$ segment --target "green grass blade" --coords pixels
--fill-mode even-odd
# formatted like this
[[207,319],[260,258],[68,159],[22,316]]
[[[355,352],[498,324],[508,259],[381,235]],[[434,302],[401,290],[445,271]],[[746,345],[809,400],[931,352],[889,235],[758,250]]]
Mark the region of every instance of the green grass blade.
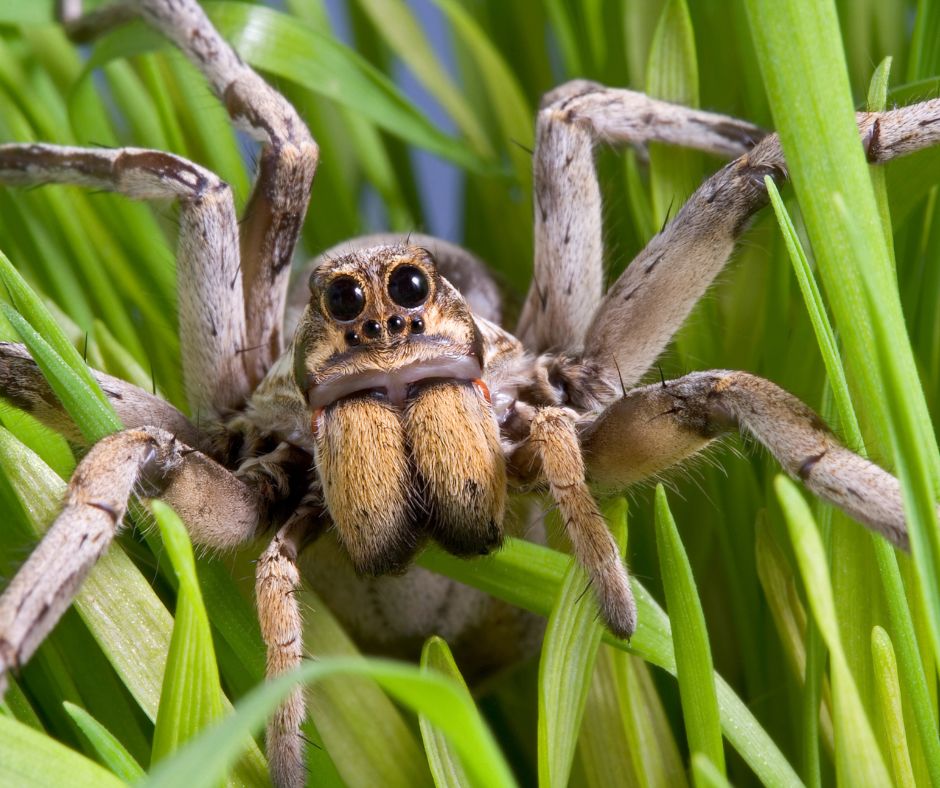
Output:
[[880,627],[875,626],[872,631],[871,643],[876,675],[878,679],[876,686],[883,724],[888,737],[890,761],[896,785],[900,788],[913,788],[916,784],[913,773],[904,724],[900,686],[894,650],[888,633]]
[[[890,260],[894,263],[894,244],[887,186],[887,168],[882,166],[872,166],[870,171],[873,187]],[[892,61],[890,56],[883,59],[875,70],[870,83],[867,100],[867,110],[872,111],[882,111],[886,109],[888,85]]]
[[95,390],[86,384],[78,375],[34,329],[23,317],[6,303],[0,305],[5,317],[16,329],[20,337],[46,378],[57,397],[87,439],[92,442],[120,429],[121,425],[111,405],[95,394]]
[[155,500],[151,506],[171,563],[179,581],[173,633],[170,643],[154,734],[152,760],[156,762],[166,757],[203,728],[220,718],[223,711],[221,687],[208,618],[202,600],[191,546],[185,527],[169,506]]
[[389,47],[407,66],[452,119],[474,151],[483,158],[491,158],[493,154],[492,147],[475,113],[462,94],[459,88],[449,77],[446,69],[435,54],[417,19],[404,0],[357,0],[359,4],[370,18],[377,31]]
[[823,301],[795,228],[773,180],[768,175],[765,180],[772,206],[783,236],[823,359],[843,430],[853,446],[862,437],[851,399],[835,336],[826,314]]
[[107,399],[88,369],[79,353],[65,336],[41,300],[29,286],[5,255],[0,250],[0,277],[12,304],[18,313],[24,317],[80,379],[102,402],[107,403]]
[[12,786],[58,786],[67,785],[73,788],[114,788],[127,784],[99,765],[29,727],[10,718],[0,715],[0,784]]
[[911,81],[935,74],[940,66],[940,6],[930,0],[918,0],[917,9],[908,63],[908,80]]
[[421,671],[415,667],[383,660],[332,658],[304,665],[295,671],[262,685],[239,702],[236,711],[183,747],[176,756],[160,764],[142,785],[152,788],[185,784],[195,788],[212,786],[221,779],[240,752],[245,739],[260,728],[266,719],[299,681],[309,683],[337,676],[365,676],[375,680],[401,703],[425,715],[431,723],[445,732],[458,751],[472,778],[481,785],[511,788],[515,782],[489,731],[483,724],[465,689],[443,676]]
[[[470,561],[457,558],[433,547],[426,549],[418,558],[419,564],[547,617],[571,561],[570,557],[544,547],[510,537],[498,553]],[[792,767],[747,707],[724,680],[716,675],[715,681],[722,729],[726,738],[764,783],[777,785],[801,785],[800,781]],[[675,675],[676,670],[669,619],[639,582],[634,577],[632,582],[638,610],[638,628],[629,645],[605,631],[603,641],[619,649],[629,651]]]
[[[902,585],[896,557],[891,547],[875,537],[873,547],[884,589],[887,608],[898,645],[906,698],[911,706],[917,723],[917,736],[923,749],[933,784],[940,785],[940,744],[923,667],[919,657],[911,614]],[[822,303],[822,299],[790,218],[772,181],[765,179],[772,204],[785,239],[822,355],[846,440],[859,451],[864,451],[864,443],[848,390],[848,386],[833,332]]]
[[[871,408],[871,418],[862,420],[863,434],[877,436],[877,446],[888,446],[882,375],[871,357],[874,323],[883,324],[895,344],[895,352],[909,388],[907,393],[934,457],[938,455],[906,334],[895,282],[867,166],[859,141],[835,12],[831,3],[816,3],[810,8],[793,1],[748,0],[747,5],[764,78],[788,163],[829,300],[846,348],[846,364],[850,386]],[[849,225],[832,221],[832,194],[841,194],[867,252],[861,260],[852,254]],[[863,295],[863,263],[877,285],[878,309],[874,314]],[[936,460],[931,479],[935,486],[940,477],[940,460]],[[793,34],[784,39],[772,32],[785,29]],[[828,141],[823,147],[815,143],[821,137]]]
[[101,762],[115,775],[124,781],[130,783],[139,779],[145,775],[145,771],[134,759],[118,739],[84,709],[66,701],[64,707],[90,743]]
[[731,788],[731,785],[720,769],[713,764],[703,753],[694,753],[691,758],[693,781],[696,788]]
[[656,536],[667,606],[672,624],[677,674],[686,732],[690,751],[702,754],[723,775],[725,765],[718,705],[713,676],[713,667],[709,642],[704,616],[690,565],[669,507],[664,488],[660,483],[656,489]]
[[[494,163],[475,154],[462,142],[440,131],[402,95],[394,83],[355,52],[301,20],[266,7],[232,2],[207,3],[206,12],[218,29],[250,65],[269,74],[289,81],[353,110],[382,128],[411,143],[477,172],[492,174],[499,170]],[[113,60],[167,47],[167,43],[154,32],[138,24],[102,36],[85,68],[85,79],[95,69]]]
[[774,485],[785,515],[793,546],[807,592],[807,598],[817,624],[829,650],[832,668],[837,773],[841,783],[856,785],[889,785],[890,780],[848,664],[840,636],[826,556],[811,511],[793,482],[783,476],[777,476]]
[[[419,721],[421,733],[435,785],[439,788],[465,788],[473,784],[463,766],[455,749],[442,732],[433,726],[426,716],[420,714]],[[434,671],[448,677],[464,690],[468,699],[472,698],[449,648],[444,640],[438,637],[432,637],[424,645],[421,656],[421,668],[426,671]]]
[[512,163],[516,179],[522,188],[529,188],[532,174],[532,159],[525,149],[533,146],[533,110],[515,76],[499,52],[467,10],[455,0],[435,0],[448,19],[456,38],[463,44],[479,75],[484,88],[489,111],[495,117],[499,138],[498,152],[509,159]]
[[[646,90],[652,96],[692,107],[699,106],[699,81],[695,40],[691,17],[685,0],[669,0],[662,12],[651,46],[647,68]],[[662,226],[670,214],[674,215],[702,180],[702,157],[697,152],[653,142],[649,147],[653,217],[656,227]]]
[[[600,619],[596,598],[590,589],[590,580],[581,565],[571,561],[548,619],[539,666],[538,727],[538,766],[540,786],[561,787],[568,784],[596,658],[604,628]],[[625,532],[626,502],[621,500],[616,506],[608,510],[609,524],[619,536],[622,543]]]
[[[364,676],[346,676],[322,680],[308,691],[309,717],[316,721],[317,735],[330,755],[345,785],[364,787],[380,784],[394,788],[409,788],[430,785],[432,780],[420,741],[400,711],[378,684]],[[363,659],[352,641],[314,593],[304,588],[298,595],[302,609],[316,613],[304,617],[304,645],[306,653],[317,659]],[[311,773],[318,773],[318,764],[311,762],[317,754],[316,748],[309,748],[308,763]]]

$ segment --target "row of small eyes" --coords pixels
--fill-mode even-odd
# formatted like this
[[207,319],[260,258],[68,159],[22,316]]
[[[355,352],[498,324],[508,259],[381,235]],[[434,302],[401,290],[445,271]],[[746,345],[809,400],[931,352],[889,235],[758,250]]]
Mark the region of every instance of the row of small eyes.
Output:
[[[343,322],[355,319],[365,308],[366,299],[364,290],[360,282],[351,276],[343,275],[336,278],[328,285],[325,296],[326,307],[333,318]],[[395,269],[389,277],[387,287],[388,295],[395,304],[410,309],[420,306],[428,298],[429,284],[426,274],[419,268],[412,265],[402,265]]]

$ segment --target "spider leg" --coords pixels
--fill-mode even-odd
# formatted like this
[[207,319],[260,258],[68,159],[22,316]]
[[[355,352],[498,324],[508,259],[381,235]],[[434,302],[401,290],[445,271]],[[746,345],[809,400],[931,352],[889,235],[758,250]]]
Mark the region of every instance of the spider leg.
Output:
[[[584,343],[584,354],[606,369],[607,376],[616,387],[619,377],[628,386],[635,383],[646,373],[726,263],[735,244],[748,225],[748,220],[769,201],[763,178],[768,174],[779,180],[788,176],[778,136],[770,135],[703,183],[671,222],[653,238],[608,291],[588,328]],[[878,113],[859,113],[856,120],[870,162],[882,162],[940,143],[940,99]]]
[[[297,561],[305,531],[306,520],[294,518],[281,528],[258,559],[256,573],[256,598],[263,639],[267,647],[267,677],[272,678],[298,667],[303,657],[301,613],[296,594],[301,585]],[[304,688],[298,685],[267,724],[266,747],[274,784],[282,788],[304,785],[306,776],[303,741],[300,728],[306,715]]]
[[[37,365],[23,345],[0,341],[0,396],[62,435],[73,445],[86,446],[87,441],[61,404]],[[190,446],[201,446],[201,438],[198,429],[179,410],[160,398],[132,384],[101,372],[93,371],[94,376],[111,403],[125,428],[155,426],[167,431]]]
[[587,572],[596,593],[602,615],[611,630],[620,637],[629,638],[636,628],[637,612],[627,572],[616,544],[585,480],[585,468],[573,412],[560,408],[548,407],[537,410],[531,421],[529,437],[514,453],[510,464],[522,470],[521,477],[530,476],[532,465],[539,465],[552,497],[557,502],[577,559]]
[[903,550],[909,548],[900,486],[895,477],[842,445],[817,414],[795,397],[769,381],[744,372],[717,370],[693,373],[675,380],[634,389],[582,427],[581,441],[590,482],[595,486],[620,489],[657,473],[694,454],[719,435],[739,429],[755,438],[770,451],[790,476],[802,482],[813,494],[838,507]]
[[228,549],[253,537],[261,517],[261,503],[249,488],[223,468],[159,428],[146,427],[114,433],[98,442],[78,465],[68,486],[63,510],[0,598],[0,695],[6,671],[23,666],[69,606],[82,581],[119,531],[131,496],[137,491],[149,494],[157,492],[174,507],[189,526],[193,541],[213,548]]
[[693,147],[726,156],[746,152],[765,134],[760,128],[730,117],[686,108],[627,90],[607,88],[592,82],[578,81],[565,84],[545,96],[537,118],[534,169],[535,222],[535,275],[525,303],[517,334],[529,349],[540,352],[554,348],[579,348],[583,345],[591,320],[601,302],[604,286],[601,197],[594,166],[593,150],[597,141],[640,144],[652,140]]
[[318,147],[292,105],[249,67],[213,27],[196,0],[137,0],[104,6],[85,17],[80,16],[81,3],[69,0],[60,8],[66,26],[84,38],[132,19],[136,13],[171,41],[205,75],[213,92],[221,100],[235,125],[262,143],[258,175],[240,227],[241,255],[246,324],[245,364],[252,389],[282,353],[282,327],[292,255],[306,214],[312,181],[319,157]]
[[0,184],[25,185],[60,183],[112,191],[140,200],[178,199],[180,206],[180,228],[178,250],[178,282],[181,344],[184,376],[192,412],[198,414],[241,405],[251,391],[243,360],[246,337],[236,216],[230,187],[210,171],[172,154],[138,148],[90,149],[39,144],[0,144]]

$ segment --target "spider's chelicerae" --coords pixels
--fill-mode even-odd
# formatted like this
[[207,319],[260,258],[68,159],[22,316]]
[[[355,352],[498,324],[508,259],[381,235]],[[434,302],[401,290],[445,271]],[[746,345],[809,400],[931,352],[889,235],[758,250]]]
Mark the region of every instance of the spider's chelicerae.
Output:
[[[300,611],[292,591],[300,584],[298,557],[313,542],[312,571],[352,628],[367,636],[356,602],[375,576],[402,573],[427,539],[462,557],[487,553],[502,542],[507,493],[543,488],[557,503],[577,558],[588,572],[610,630],[628,638],[636,626],[636,612],[625,568],[591,490],[620,490],[680,462],[729,430],[743,429],[767,447],[784,468],[816,494],[905,549],[907,537],[898,483],[892,476],[842,446],[811,409],[772,383],[744,372],[715,370],[634,389],[723,266],[749,219],[768,201],[763,177],[786,178],[778,139],[747,123],[583,81],[566,84],[546,96],[538,116],[535,152],[535,277],[514,336],[499,325],[499,295],[479,260],[447,243],[423,236],[362,238],[331,250],[314,262],[295,295],[287,296],[290,264],[318,160],[318,148],[292,106],[243,63],[209,23],[195,0],[135,0],[70,20],[74,32],[91,33],[139,16],[173,42],[203,73],[235,123],[263,145],[257,182],[241,223],[235,215],[230,188],[213,173],[170,153],[139,149],[81,149],[38,144],[0,146],[0,181],[7,184],[72,183],[146,200],[175,199],[181,204],[178,267],[181,342],[189,404],[201,427],[155,396],[106,375],[97,376],[127,429],[92,446],[72,477],[63,512],[0,598],[0,677],[24,663],[67,608],[83,578],[114,537],[131,497],[144,481],[179,511],[197,544],[221,551],[273,533],[257,565],[257,602],[271,675],[287,671],[301,661]],[[597,142],[668,142],[736,158],[705,182],[605,293],[602,268],[601,202],[592,155]],[[512,620],[497,604],[459,591],[455,584],[406,574],[384,584],[380,615],[387,640],[418,638],[444,627],[454,640],[493,623],[512,633]],[[869,160],[882,162],[940,140],[940,100],[857,118]],[[70,436],[75,431],[22,346],[0,345],[0,394]],[[301,785],[303,696],[298,689],[268,726],[267,750],[278,785]],[[446,595],[472,601],[441,606]]]

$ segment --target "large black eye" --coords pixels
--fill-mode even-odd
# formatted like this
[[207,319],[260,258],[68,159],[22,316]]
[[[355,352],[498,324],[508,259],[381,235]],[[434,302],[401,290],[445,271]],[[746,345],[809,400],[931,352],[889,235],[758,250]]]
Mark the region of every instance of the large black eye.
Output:
[[402,265],[393,271],[388,281],[388,294],[396,304],[406,308],[414,308],[422,304],[428,296],[429,286],[427,277],[420,268],[410,265]]
[[363,311],[365,304],[365,297],[362,287],[354,278],[347,276],[340,276],[333,280],[326,289],[326,303],[328,311],[337,321],[348,321],[354,319]]

